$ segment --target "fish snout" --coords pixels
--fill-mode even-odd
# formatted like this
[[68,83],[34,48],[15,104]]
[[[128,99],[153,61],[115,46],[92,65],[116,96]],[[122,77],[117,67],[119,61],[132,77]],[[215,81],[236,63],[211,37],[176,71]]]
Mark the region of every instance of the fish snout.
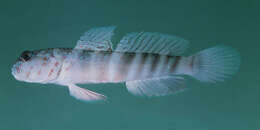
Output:
[[11,69],[11,71],[12,75],[16,78],[14,79],[17,79],[17,74],[20,73],[20,68],[16,65],[18,64],[14,64]]

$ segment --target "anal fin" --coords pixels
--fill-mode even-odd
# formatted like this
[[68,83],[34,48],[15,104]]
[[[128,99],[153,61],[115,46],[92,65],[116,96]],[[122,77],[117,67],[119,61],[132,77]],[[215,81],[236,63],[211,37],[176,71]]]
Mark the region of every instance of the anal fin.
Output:
[[91,91],[90,90],[79,87],[78,86],[74,84],[70,84],[68,87],[69,89],[70,95],[76,98],[76,99],[88,102],[99,101],[107,99],[105,98],[107,97],[103,95],[95,92]]
[[186,87],[185,82],[183,77],[177,76],[165,76],[167,77],[155,78],[151,79],[143,80],[130,81],[126,82],[126,86],[129,92],[136,96],[147,97],[163,96],[177,93],[182,91],[187,88]]

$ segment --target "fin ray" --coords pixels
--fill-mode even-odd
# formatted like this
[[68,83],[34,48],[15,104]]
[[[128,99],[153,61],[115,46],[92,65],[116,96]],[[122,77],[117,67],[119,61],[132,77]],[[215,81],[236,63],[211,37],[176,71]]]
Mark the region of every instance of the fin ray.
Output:
[[136,33],[130,33],[123,37],[118,44],[116,49],[115,50],[115,51],[124,52],[128,52],[147,53],[154,53],[164,55],[168,55],[177,56],[183,54],[188,47],[189,42],[179,37],[165,34],[158,33],[144,32],[138,32],[140,33],[134,32]]
[[131,93],[136,96],[146,97],[150,97],[161,96],[172,94],[183,91],[186,87],[185,82],[183,77],[177,76],[165,76],[167,77],[156,78],[144,80],[128,81],[126,83],[127,90]]
[[69,88],[70,95],[76,98],[76,99],[88,102],[92,101],[96,101],[105,100],[106,98],[107,97],[101,94],[97,93],[96,93],[87,89],[82,88],[75,85],[75,84],[71,84],[67,87]]
[[102,27],[92,28],[86,32],[79,38],[81,39],[77,41],[77,46],[76,44],[75,49],[83,49],[87,50],[102,51],[100,50],[104,51],[113,50],[112,48],[112,44],[111,39],[114,34],[115,26],[109,26],[107,27]]
[[219,46],[212,47],[208,49],[203,50],[197,54],[193,55],[194,58],[192,70],[192,76],[197,79],[203,82],[207,82],[212,83],[223,81],[226,79],[230,78],[239,70],[240,62],[240,56],[238,52],[234,49],[230,47],[222,45],[217,45]]

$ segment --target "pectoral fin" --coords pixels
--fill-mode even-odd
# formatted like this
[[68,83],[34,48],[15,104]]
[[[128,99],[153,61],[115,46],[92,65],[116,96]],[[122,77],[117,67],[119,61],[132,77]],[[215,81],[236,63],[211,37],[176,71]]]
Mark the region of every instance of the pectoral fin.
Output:
[[107,99],[105,98],[107,97],[101,94],[96,93],[87,89],[82,88],[75,85],[76,84],[72,84],[68,86],[69,90],[71,96],[75,97],[76,99],[88,102],[99,101]]

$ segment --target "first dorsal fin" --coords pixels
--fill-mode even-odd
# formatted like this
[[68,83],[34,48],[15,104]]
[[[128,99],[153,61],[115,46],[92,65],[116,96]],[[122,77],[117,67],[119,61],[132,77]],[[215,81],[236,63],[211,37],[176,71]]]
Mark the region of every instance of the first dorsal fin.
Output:
[[79,38],[81,39],[77,41],[77,46],[76,44],[75,49],[93,50],[94,51],[107,51],[112,50],[112,46],[111,37],[113,36],[116,26],[110,26],[106,27],[102,27],[92,28],[86,32]]
[[183,54],[188,47],[189,42],[186,40],[179,37],[165,34],[158,33],[144,32],[141,32],[137,33],[132,33],[128,34],[122,38],[120,42],[119,42],[115,51],[123,52],[127,52],[146,53],[152,53],[164,55],[170,55],[174,56]]

